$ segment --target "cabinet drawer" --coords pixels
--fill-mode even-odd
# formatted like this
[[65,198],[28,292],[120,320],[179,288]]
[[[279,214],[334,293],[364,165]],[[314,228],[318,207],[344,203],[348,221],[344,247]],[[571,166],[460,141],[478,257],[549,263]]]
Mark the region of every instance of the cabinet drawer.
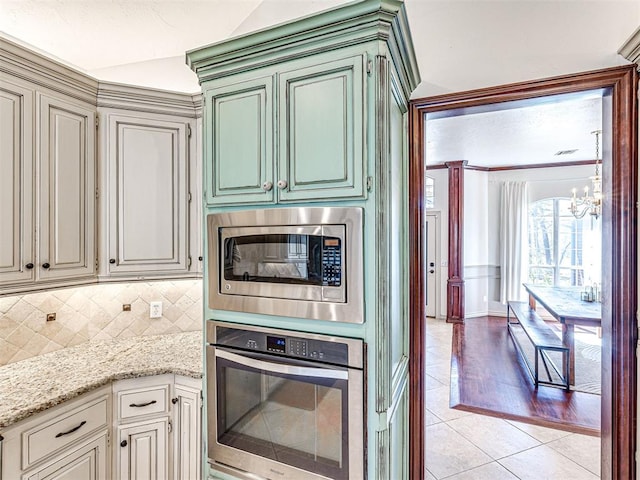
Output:
[[22,443],[23,447],[23,469],[64,448],[73,442],[100,428],[105,428],[108,424],[108,403],[106,398],[102,398],[60,415],[23,433]]
[[126,390],[118,393],[118,419],[123,420],[149,415],[167,413],[168,409],[169,385],[158,386],[132,390]]

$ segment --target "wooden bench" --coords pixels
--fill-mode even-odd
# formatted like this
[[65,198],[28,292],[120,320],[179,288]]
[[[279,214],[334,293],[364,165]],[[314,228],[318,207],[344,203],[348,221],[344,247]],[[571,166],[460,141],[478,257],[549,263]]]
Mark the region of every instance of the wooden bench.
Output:
[[[536,312],[530,308],[528,302],[519,302],[509,301],[507,305],[507,324],[509,333],[533,380],[536,388],[541,384],[569,389],[568,361],[569,349]],[[519,324],[534,348],[534,357],[533,366],[522,347],[513,328]],[[549,356],[550,351],[560,352],[563,357],[563,371],[561,372]],[[540,362],[544,367],[548,380],[540,379]],[[558,378],[556,379],[552,376],[550,368],[554,370]]]

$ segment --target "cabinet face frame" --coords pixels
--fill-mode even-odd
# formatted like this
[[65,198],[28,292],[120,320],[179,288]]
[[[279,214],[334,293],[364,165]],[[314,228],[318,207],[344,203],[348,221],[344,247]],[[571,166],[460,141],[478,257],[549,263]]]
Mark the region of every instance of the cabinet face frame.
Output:
[[40,280],[75,278],[94,275],[96,268],[95,241],[96,197],[95,110],[89,105],[70,102],[38,92],[39,117],[38,122],[40,143],[38,169],[39,189],[39,258],[36,267],[36,278]]
[[[107,168],[107,189],[108,257],[105,264],[109,275],[154,274],[176,274],[189,272],[189,201],[190,187],[189,180],[190,122],[186,119],[182,121],[169,121],[150,116],[107,114],[108,144],[106,156]],[[163,218],[163,212],[152,211],[154,206],[149,199],[154,196],[167,203]],[[169,168],[155,168],[150,162],[161,163]],[[161,180],[166,187],[164,191],[156,186]],[[161,242],[156,253],[150,246]],[[168,173],[166,177],[153,178],[161,172]],[[144,225],[145,219],[152,219],[145,229]],[[135,217],[140,221],[130,221],[128,217]]]
[[0,183],[0,221],[2,225],[0,264],[0,284],[30,283],[35,280],[35,268],[26,268],[26,264],[35,264],[34,224],[36,219],[34,207],[34,152],[33,147],[34,93],[32,89],[1,79],[0,84],[0,115],[3,121],[11,125],[11,129],[4,128],[0,133],[0,169],[2,176]]

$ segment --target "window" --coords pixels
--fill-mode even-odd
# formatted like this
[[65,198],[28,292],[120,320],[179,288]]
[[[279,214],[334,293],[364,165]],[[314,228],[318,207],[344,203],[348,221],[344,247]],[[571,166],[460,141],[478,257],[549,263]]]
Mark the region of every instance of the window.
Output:
[[529,282],[541,285],[570,286],[582,286],[600,282],[601,246],[601,221],[588,215],[581,219],[576,219],[569,210],[570,198],[549,198],[532,203],[529,208]]
[[428,176],[425,176],[425,208],[434,208],[434,201],[435,197],[434,186],[434,179]]

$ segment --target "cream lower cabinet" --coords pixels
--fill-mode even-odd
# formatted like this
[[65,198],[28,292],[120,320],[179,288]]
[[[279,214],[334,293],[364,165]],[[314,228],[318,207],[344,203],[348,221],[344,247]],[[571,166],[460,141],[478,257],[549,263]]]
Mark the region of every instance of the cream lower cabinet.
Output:
[[111,396],[109,387],[105,387],[36,415],[2,432],[4,439],[2,443],[2,480],[22,479],[27,480],[61,479],[70,480],[106,480],[110,478],[109,429],[110,431]]
[[173,449],[173,480],[190,480],[202,478],[201,471],[202,448],[201,403],[202,380],[176,376],[174,394],[172,399],[173,409],[173,430],[174,434]]
[[184,377],[171,375],[162,375],[151,377],[139,378],[115,382],[113,386],[116,439],[114,445],[114,469],[119,475],[119,480],[152,480],[159,479],[192,480],[201,478],[201,447],[200,406],[201,381]]
[[0,480],[110,480],[197,480],[201,478],[202,441],[201,434],[201,380],[170,374],[117,381],[26,419],[0,432],[2,439],[0,443]]

